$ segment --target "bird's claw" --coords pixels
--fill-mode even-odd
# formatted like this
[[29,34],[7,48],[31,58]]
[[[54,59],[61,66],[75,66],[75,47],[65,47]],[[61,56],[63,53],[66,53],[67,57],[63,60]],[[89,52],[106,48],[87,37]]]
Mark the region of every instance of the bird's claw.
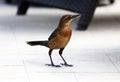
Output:
[[65,63],[61,63],[61,65],[68,67],[73,67],[73,65]]
[[59,65],[49,64],[45,64],[48,66],[57,67],[62,67]]

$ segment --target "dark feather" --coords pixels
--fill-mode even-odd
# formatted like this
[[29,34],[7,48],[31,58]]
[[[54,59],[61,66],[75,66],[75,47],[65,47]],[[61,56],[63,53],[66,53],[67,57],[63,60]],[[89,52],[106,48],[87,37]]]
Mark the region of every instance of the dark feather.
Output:
[[27,41],[27,45],[28,44],[32,46],[40,45],[43,46],[50,47],[48,45],[48,41]]
[[49,40],[53,39],[56,35],[59,30],[58,29],[57,27],[52,33],[48,39]]

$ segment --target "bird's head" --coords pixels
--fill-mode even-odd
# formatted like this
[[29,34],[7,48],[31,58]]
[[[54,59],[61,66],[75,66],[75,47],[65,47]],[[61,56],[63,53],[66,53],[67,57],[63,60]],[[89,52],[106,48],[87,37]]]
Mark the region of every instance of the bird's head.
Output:
[[67,14],[63,16],[62,16],[60,20],[60,25],[69,25],[69,24],[71,21],[73,19],[80,16],[81,15],[75,15]]

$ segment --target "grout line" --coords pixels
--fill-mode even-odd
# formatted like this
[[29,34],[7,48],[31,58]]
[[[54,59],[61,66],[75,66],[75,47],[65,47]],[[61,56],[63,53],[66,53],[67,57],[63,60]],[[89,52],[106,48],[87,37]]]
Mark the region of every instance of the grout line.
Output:
[[0,65],[0,66],[9,67],[11,66],[14,67],[12,66],[17,67],[15,66],[19,67],[18,66],[20,67],[24,65]]
[[26,67],[25,64],[24,60],[23,59],[24,68],[26,72],[28,79],[29,82],[31,82],[30,79],[30,77]]
[[12,27],[13,25],[12,26],[11,24],[10,29],[13,35],[15,42],[17,53],[18,57],[19,55],[19,51],[17,39],[16,37],[14,28]]
[[107,56],[105,49],[104,51],[105,55],[113,65],[120,74],[120,71],[118,67],[117,67],[109,56]]
[[120,73],[118,72],[74,72],[76,71],[72,72],[71,71],[67,72],[63,71],[64,72],[56,72],[50,71],[52,72],[48,72],[42,71],[44,72],[36,72],[39,73],[70,73],[68,74],[77,73],[75,74],[80,73],[97,73],[95,74],[100,73],[110,73],[108,74],[113,73]]
[[76,82],[79,82],[78,78],[76,74],[77,73],[73,73],[76,80]]
[[17,52],[18,50],[17,40],[14,29],[12,27],[12,25],[9,27],[14,37],[15,43],[17,48]]

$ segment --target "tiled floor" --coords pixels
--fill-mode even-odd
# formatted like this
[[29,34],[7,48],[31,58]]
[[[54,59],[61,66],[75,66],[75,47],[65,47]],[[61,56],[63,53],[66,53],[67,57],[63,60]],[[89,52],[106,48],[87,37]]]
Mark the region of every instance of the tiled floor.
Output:
[[[72,82],[120,82],[120,27],[120,13],[119,9],[120,5],[119,6],[120,1],[116,0],[117,2],[113,5],[105,7],[99,7],[96,12],[94,18],[87,31],[75,31],[77,19],[71,23],[71,25],[73,32],[72,38],[70,42],[64,51],[64,56],[65,58],[69,63],[74,65],[74,67],[66,67],[62,66],[61,68],[55,68],[46,66],[45,64],[49,63],[48,50],[47,48],[39,46],[33,47],[30,46],[26,44],[26,41],[31,40],[46,40],[51,33],[56,27],[61,16],[67,13],[76,14],[74,13],[57,9],[41,8],[35,8],[31,7],[28,12],[29,13],[25,16],[17,16],[15,15],[17,8],[16,6],[12,6],[3,4],[1,5],[0,3],[0,82],[55,82],[63,82],[67,81]],[[62,61],[59,56],[57,50],[55,50],[52,55],[54,60],[55,64],[60,64]],[[49,13],[47,12],[50,11]]]

